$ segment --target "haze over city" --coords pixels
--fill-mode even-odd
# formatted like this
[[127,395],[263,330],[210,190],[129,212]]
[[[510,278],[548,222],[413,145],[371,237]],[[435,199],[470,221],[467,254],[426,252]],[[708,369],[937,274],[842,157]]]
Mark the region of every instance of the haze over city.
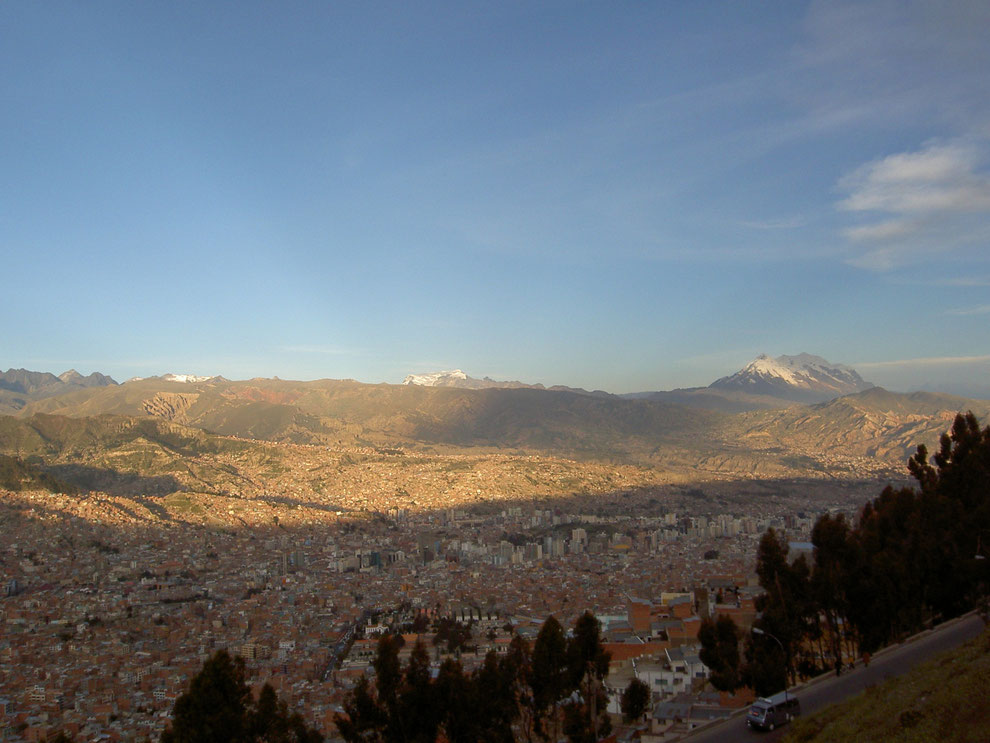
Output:
[[990,371],[990,45],[990,8],[981,2],[915,3],[398,3],[78,4],[54,2],[0,5],[0,236],[5,278],[3,364],[37,370],[102,372],[120,379],[166,373],[399,382],[406,374],[460,368],[472,375],[622,392],[705,385],[757,356],[809,352],[854,367],[869,381],[900,391],[925,386],[955,390],[987,378]]

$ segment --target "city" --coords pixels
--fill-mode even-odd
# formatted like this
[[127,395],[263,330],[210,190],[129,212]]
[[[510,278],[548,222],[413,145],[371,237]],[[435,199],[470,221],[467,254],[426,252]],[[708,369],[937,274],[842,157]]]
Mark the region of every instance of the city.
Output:
[[[253,683],[267,683],[332,739],[334,714],[359,675],[368,672],[379,633],[405,631],[407,654],[415,641],[414,622],[438,662],[449,651],[433,644],[429,627],[441,616],[471,624],[471,637],[455,650],[466,670],[480,663],[488,650],[504,651],[513,633],[531,639],[550,614],[567,627],[587,608],[599,618],[613,663],[606,683],[614,702],[633,674],[647,681],[660,700],[691,691],[704,668],[697,659],[700,618],[728,612],[744,627],[755,617],[754,554],[760,535],[770,526],[786,534],[797,550],[806,549],[811,526],[823,510],[852,513],[856,507],[849,492],[827,504],[816,489],[806,499],[792,497],[749,513],[699,515],[699,510],[664,510],[691,501],[690,488],[657,490],[648,501],[642,493],[600,501],[594,512],[568,512],[553,503],[433,510],[392,509],[346,520],[318,508],[300,515],[290,508],[278,522],[249,528],[232,516],[227,527],[150,525],[97,498],[5,493],[2,502],[3,638],[0,642],[0,732],[32,741],[61,729],[79,740],[158,738],[178,695],[214,649],[229,648],[246,659]],[[717,715],[747,702],[740,697],[713,702],[710,695],[694,699],[698,715]]]

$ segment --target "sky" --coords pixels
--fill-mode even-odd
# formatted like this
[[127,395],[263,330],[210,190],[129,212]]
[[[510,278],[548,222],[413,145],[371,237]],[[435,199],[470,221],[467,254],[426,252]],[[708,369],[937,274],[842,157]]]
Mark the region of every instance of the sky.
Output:
[[0,368],[109,373],[119,380],[168,373],[399,383],[406,374],[459,368],[471,375],[624,392],[700,386],[737,370],[757,355],[810,353],[853,366],[868,380],[895,390],[927,388],[990,394],[990,18],[986,0],[925,2],[468,2],[105,2],[0,3]]

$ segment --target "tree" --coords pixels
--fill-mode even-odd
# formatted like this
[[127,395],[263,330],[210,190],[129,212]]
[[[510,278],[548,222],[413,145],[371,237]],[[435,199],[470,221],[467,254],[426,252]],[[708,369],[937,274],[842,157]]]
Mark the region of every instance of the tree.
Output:
[[731,616],[723,615],[716,620],[703,619],[699,631],[699,637],[702,647],[699,655],[701,660],[710,670],[710,681],[717,690],[732,691],[741,686],[739,641],[741,633]]
[[607,711],[607,697],[604,691],[603,682],[608,673],[610,656],[603,648],[600,633],[601,625],[591,612],[586,611],[576,620],[572,636],[567,643],[567,673],[568,679],[567,692],[578,691],[578,698],[565,705],[565,732],[573,743],[595,742],[611,729]]
[[320,743],[323,738],[316,729],[308,728],[299,713],[289,713],[285,701],[279,700],[272,686],[266,683],[263,687],[255,704],[248,709],[246,720],[250,740],[268,743]]
[[784,651],[770,637],[751,634],[747,637],[745,649],[745,663],[742,667],[742,678],[745,684],[753,689],[758,696],[771,696],[787,687],[787,665]]
[[245,681],[245,668],[243,658],[232,658],[226,650],[219,650],[205,662],[203,669],[190,681],[189,690],[178,698],[174,706],[171,727],[161,734],[162,743],[236,743],[251,740],[245,725],[250,696],[250,691]]
[[441,664],[436,681],[436,702],[443,714],[442,725],[446,739],[452,743],[474,743],[480,736],[476,705],[475,690],[469,678],[465,677],[460,662],[448,658]]
[[471,631],[470,627],[463,624],[461,622],[445,617],[440,619],[437,629],[433,639],[433,645],[436,646],[446,643],[447,652],[453,653],[463,648],[467,642],[471,639]]
[[279,700],[275,691],[266,683],[255,702],[245,681],[245,667],[242,657],[232,658],[226,650],[220,650],[205,662],[203,669],[190,681],[189,690],[176,699],[171,726],[162,733],[161,740],[166,743],[320,743],[324,737],[314,728],[308,728],[299,713],[290,714],[285,703]]
[[435,699],[435,689],[431,680],[429,664],[429,656],[422,642],[417,640],[403,675],[403,681],[397,703],[397,711],[403,740],[412,743],[430,743],[435,740],[442,715],[441,710]]
[[513,724],[519,717],[515,688],[517,674],[514,661],[509,657],[499,659],[494,651],[489,651],[482,666],[476,671],[472,679],[475,704],[475,715],[482,729],[477,740],[492,743],[509,743],[515,739],[513,732]]
[[337,713],[334,717],[334,722],[342,738],[349,743],[379,743],[385,740],[384,731],[386,723],[386,714],[373,691],[366,676],[361,676],[354,689],[344,702],[344,714]]
[[[544,621],[533,647],[529,684],[532,690],[533,704],[536,715],[536,733],[546,740],[557,740],[556,730],[558,714],[558,705],[568,692],[569,673],[566,642],[563,630],[558,620],[552,615]],[[555,733],[546,732],[545,725],[548,717]]]
[[[789,563],[787,558],[788,548],[786,540],[771,527],[760,539],[757,555],[757,575],[765,593],[756,600],[756,608],[762,614],[757,626],[775,637],[782,647],[785,676],[785,681],[794,676],[794,655],[803,638],[812,630],[817,609],[811,597],[810,584],[810,569],[803,555]],[[762,641],[750,647],[751,652],[760,653],[767,646]]]
[[842,659],[843,631],[848,629],[849,595],[860,564],[849,526],[842,514],[835,516],[824,514],[815,524],[812,531],[811,540],[814,547],[814,568],[811,578],[812,596],[818,610],[816,614],[824,617],[829,650],[831,657],[825,664],[829,667]]
[[634,677],[627,686],[622,695],[620,705],[624,720],[628,723],[640,719],[647,709],[651,699],[651,691],[648,685],[639,679]]
[[601,681],[608,675],[610,656],[603,648],[601,640],[601,624],[591,612],[586,611],[576,620],[572,636],[567,644],[567,661],[570,687],[577,688],[586,675],[590,674]]
[[539,714],[532,685],[533,672],[532,661],[532,654],[527,641],[522,636],[515,634],[510,642],[509,651],[499,664],[500,673],[511,683],[511,693],[522,733],[528,743],[539,733]]

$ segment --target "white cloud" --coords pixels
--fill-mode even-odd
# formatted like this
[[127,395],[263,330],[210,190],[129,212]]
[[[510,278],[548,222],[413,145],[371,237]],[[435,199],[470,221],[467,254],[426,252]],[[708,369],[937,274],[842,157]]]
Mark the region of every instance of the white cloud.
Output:
[[915,224],[907,220],[891,220],[883,222],[846,229],[843,233],[848,239],[858,242],[881,242],[902,237],[912,232],[916,228]]
[[885,270],[932,255],[987,239],[990,213],[990,175],[980,170],[982,163],[982,151],[975,143],[960,140],[946,143],[932,142],[918,151],[897,153],[863,165],[840,180],[838,186],[846,195],[837,205],[843,211],[863,214],[875,220],[848,227],[841,233],[850,241],[866,250],[848,261],[853,265],[874,270]]
[[876,211],[904,215],[926,215],[943,212],[978,212],[990,210],[990,177],[974,172],[979,163],[977,149],[956,143],[947,145],[931,144],[921,151],[895,154],[863,166],[841,180],[839,186],[850,195],[839,204],[841,209],[852,211]]

